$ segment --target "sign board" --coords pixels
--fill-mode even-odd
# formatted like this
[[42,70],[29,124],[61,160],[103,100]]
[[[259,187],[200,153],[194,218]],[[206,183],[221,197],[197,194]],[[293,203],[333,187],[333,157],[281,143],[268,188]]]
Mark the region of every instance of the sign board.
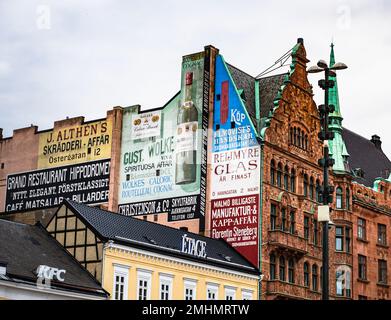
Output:
[[82,124],[56,128],[52,130],[40,133],[39,134],[38,169],[42,169],[86,162],[110,158],[111,156],[112,130],[112,119],[106,120],[94,121]]
[[205,241],[197,240],[188,236],[187,234],[182,235],[182,239],[181,252],[196,256],[202,258],[206,258],[207,254],[206,253],[206,243]]
[[64,198],[87,204],[103,203],[108,201],[109,193],[110,159],[102,160],[41,170],[12,174],[7,177],[6,194],[6,212],[16,212],[54,207],[60,205]]
[[[182,88],[180,93],[161,109],[157,111],[140,112],[138,107],[129,107],[124,110],[123,118],[119,191],[119,213],[127,215],[136,215],[168,213],[168,221],[175,221],[200,218],[200,192],[202,136],[201,124],[202,118],[203,90],[204,52],[184,57],[182,65]],[[146,119],[148,123],[155,120],[153,125],[145,125],[143,129],[139,128]]]
[[51,280],[55,279],[61,282],[65,281],[64,275],[65,276],[66,271],[65,269],[61,269],[50,267],[45,265],[41,265],[37,268],[36,272],[38,278]]
[[216,61],[215,98],[213,129],[211,192],[211,237],[216,238],[223,238],[255,265],[258,265],[258,239],[260,179],[260,148],[256,139],[256,133],[241,98],[222,57],[218,55]]

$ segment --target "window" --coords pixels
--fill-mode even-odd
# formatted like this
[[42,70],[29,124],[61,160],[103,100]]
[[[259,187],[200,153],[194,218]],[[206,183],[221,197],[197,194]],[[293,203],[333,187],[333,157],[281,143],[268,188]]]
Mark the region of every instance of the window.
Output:
[[311,200],[314,200],[314,192],[315,194],[314,190],[315,186],[314,188],[314,181],[313,177],[310,178],[309,191],[309,195]]
[[286,231],[287,229],[287,221],[286,210],[287,209],[283,208],[281,210],[281,219],[282,225],[281,227],[282,231]]
[[274,254],[271,254],[270,257],[270,280],[275,280],[276,278],[276,258]]
[[335,238],[336,236],[335,250],[338,251],[343,251],[344,249],[344,228],[342,227],[336,227],[336,232],[335,230],[336,234]]
[[378,282],[382,284],[387,284],[387,261],[383,260],[378,260]]
[[345,227],[345,242],[346,252],[349,253],[351,252],[351,228],[347,227]]
[[291,257],[288,261],[288,279],[289,283],[295,283],[294,270],[294,261]]
[[271,162],[270,180],[271,184],[274,185],[275,183],[275,175],[276,173],[275,162],[273,159]]
[[303,191],[304,197],[307,197],[308,195],[308,175],[306,174],[304,175],[303,184]]
[[277,176],[277,186],[281,188],[282,186],[282,164],[280,163],[278,163]]
[[358,218],[358,223],[357,236],[359,239],[366,240],[366,220],[361,218]]
[[285,259],[282,255],[279,259],[279,280],[281,281],[285,281],[286,279],[286,272]]
[[251,290],[242,289],[242,300],[252,300],[253,298],[253,291]]
[[196,291],[197,281],[192,279],[185,279],[184,282],[184,296],[185,300],[195,300],[196,298]]
[[315,263],[312,267],[312,290],[314,291],[318,291],[318,268],[316,264]]
[[230,287],[226,286],[225,289],[225,300],[236,300],[236,288],[232,287]]
[[207,300],[217,300],[218,298],[218,285],[216,284],[207,284]]
[[290,229],[289,231],[291,234],[295,234],[295,213],[296,212],[292,211],[290,213]]
[[304,238],[308,240],[309,238],[309,232],[310,226],[309,228],[310,218],[308,216],[304,216]]
[[336,190],[336,209],[342,209],[342,188],[338,187]]
[[137,270],[137,284],[138,282],[137,290],[137,294],[138,300],[150,300],[151,284],[152,271],[146,270]]
[[284,189],[288,191],[289,189],[289,170],[288,166],[285,166],[284,173]]
[[336,274],[336,295],[339,296],[343,296],[350,297],[351,295],[350,283],[351,281],[351,272],[349,267],[345,266],[344,268],[337,269]]
[[320,182],[317,178],[316,183],[316,200],[319,204],[320,203],[322,202],[321,193],[321,189]]
[[350,190],[348,187],[346,190],[346,210],[350,210]]
[[358,255],[358,278],[361,280],[366,280],[367,278],[367,260],[366,256],[360,255]]
[[171,275],[160,274],[159,278],[160,282],[160,290],[159,297],[160,295],[160,300],[171,300],[172,298],[172,290],[173,276]]
[[114,268],[114,272],[113,295],[114,300],[127,300],[128,298],[128,285],[129,267],[125,266],[116,266],[115,264]]
[[276,230],[277,226],[277,209],[276,205],[272,204],[271,205],[271,212],[270,229],[272,230]]
[[378,224],[378,244],[383,245],[387,245],[386,232],[386,225],[382,224]]
[[319,243],[319,225],[317,220],[315,219],[313,219],[313,227],[314,225],[313,232],[313,243],[314,245],[318,245]]
[[290,183],[290,188],[291,192],[295,192],[296,190],[296,179],[295,170],[293,169],[291,170]]
[[304,286],[309,287],[309,266],[308,262],[305,262],[304,265]]

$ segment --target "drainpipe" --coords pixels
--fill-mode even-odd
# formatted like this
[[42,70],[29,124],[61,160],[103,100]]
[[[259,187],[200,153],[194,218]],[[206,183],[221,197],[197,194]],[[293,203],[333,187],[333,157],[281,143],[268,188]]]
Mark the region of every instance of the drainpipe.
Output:
[[[258,141],[260,144],[260,155],[261,159],[260,172],[260,190],[259,197],[260,195],[259,204],[259,223],[258,227],[259,231],[258,242],[259,242],[258,249],[259,269],[262,273],[262,227],[263,205],[263,183],[264,161],[264,142],[259,139]],[[262,300],[262,284],[263,276],[262,274],[259,283],[259,300]]]

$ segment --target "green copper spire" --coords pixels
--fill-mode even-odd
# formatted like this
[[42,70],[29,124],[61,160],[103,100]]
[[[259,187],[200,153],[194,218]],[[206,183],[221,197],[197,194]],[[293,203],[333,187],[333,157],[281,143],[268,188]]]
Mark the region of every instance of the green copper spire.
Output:
[[[349,155],[344,141],[342,137],[342,121],[343,119],[341,113],[339,101],[337,77],[330,77],[330,80],[334,80],[334,87],[329,90],[329,104],[335,106],[335,111],[329,115],[329,130],[334,132],[334,139],[329,141],[329,148],[330,154],[335,161],[335,163],[332,169],[336,172],[342,173],[349,172],[348,163],[348,159]],[[335,64],[334,45],[332,42],[331,46],[330,59],[330,67]]]

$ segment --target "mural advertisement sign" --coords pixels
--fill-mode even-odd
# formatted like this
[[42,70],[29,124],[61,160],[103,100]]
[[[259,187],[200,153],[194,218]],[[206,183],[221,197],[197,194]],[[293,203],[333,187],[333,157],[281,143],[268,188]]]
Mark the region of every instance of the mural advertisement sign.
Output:
[[53,207],[61,204],[64,198],[87,204],[103,203],[108,201],[109,193],[110,159],[94,161],[86,163],[65,166],[15,174],[7,176],[6,205],[6,212],[19,212],[29,210],[34,210]]
[[[168,104],[158,111],[139,112],[139,107],[131,107],[124,110],[122,136],[119,196],[119,213],[127,215],[136,215],[168,213],[168,221],[175,221],[200,218],[200,188],[202,136],[201,123],[203,95],[204,53],[200,53],[184,57],[182,67],[182,78],[181,93],[172,99]],[[136,126],[141,124],[144,120],[160,122],[160,125],[147,127],[144,132],[136,130]]]
[[259,211],[260,173],[260,149],[256,137],[256,133],[238,92],[222,57],[218,55],[216,62],[215,97],[214,118],[213,131],[211,193],[211,237],[216,238],[223,238],[251,261],[254,265],[258,265],[258,233]]
[[51,167],[58,167],[73,164],[110,158],[111,156],[112,130],[112,120],[105,120],[99,121],[95,121],[82,124],[58,128],[45,132],[40,133],[39,139],[38,160],[38,169],[43,169]]

